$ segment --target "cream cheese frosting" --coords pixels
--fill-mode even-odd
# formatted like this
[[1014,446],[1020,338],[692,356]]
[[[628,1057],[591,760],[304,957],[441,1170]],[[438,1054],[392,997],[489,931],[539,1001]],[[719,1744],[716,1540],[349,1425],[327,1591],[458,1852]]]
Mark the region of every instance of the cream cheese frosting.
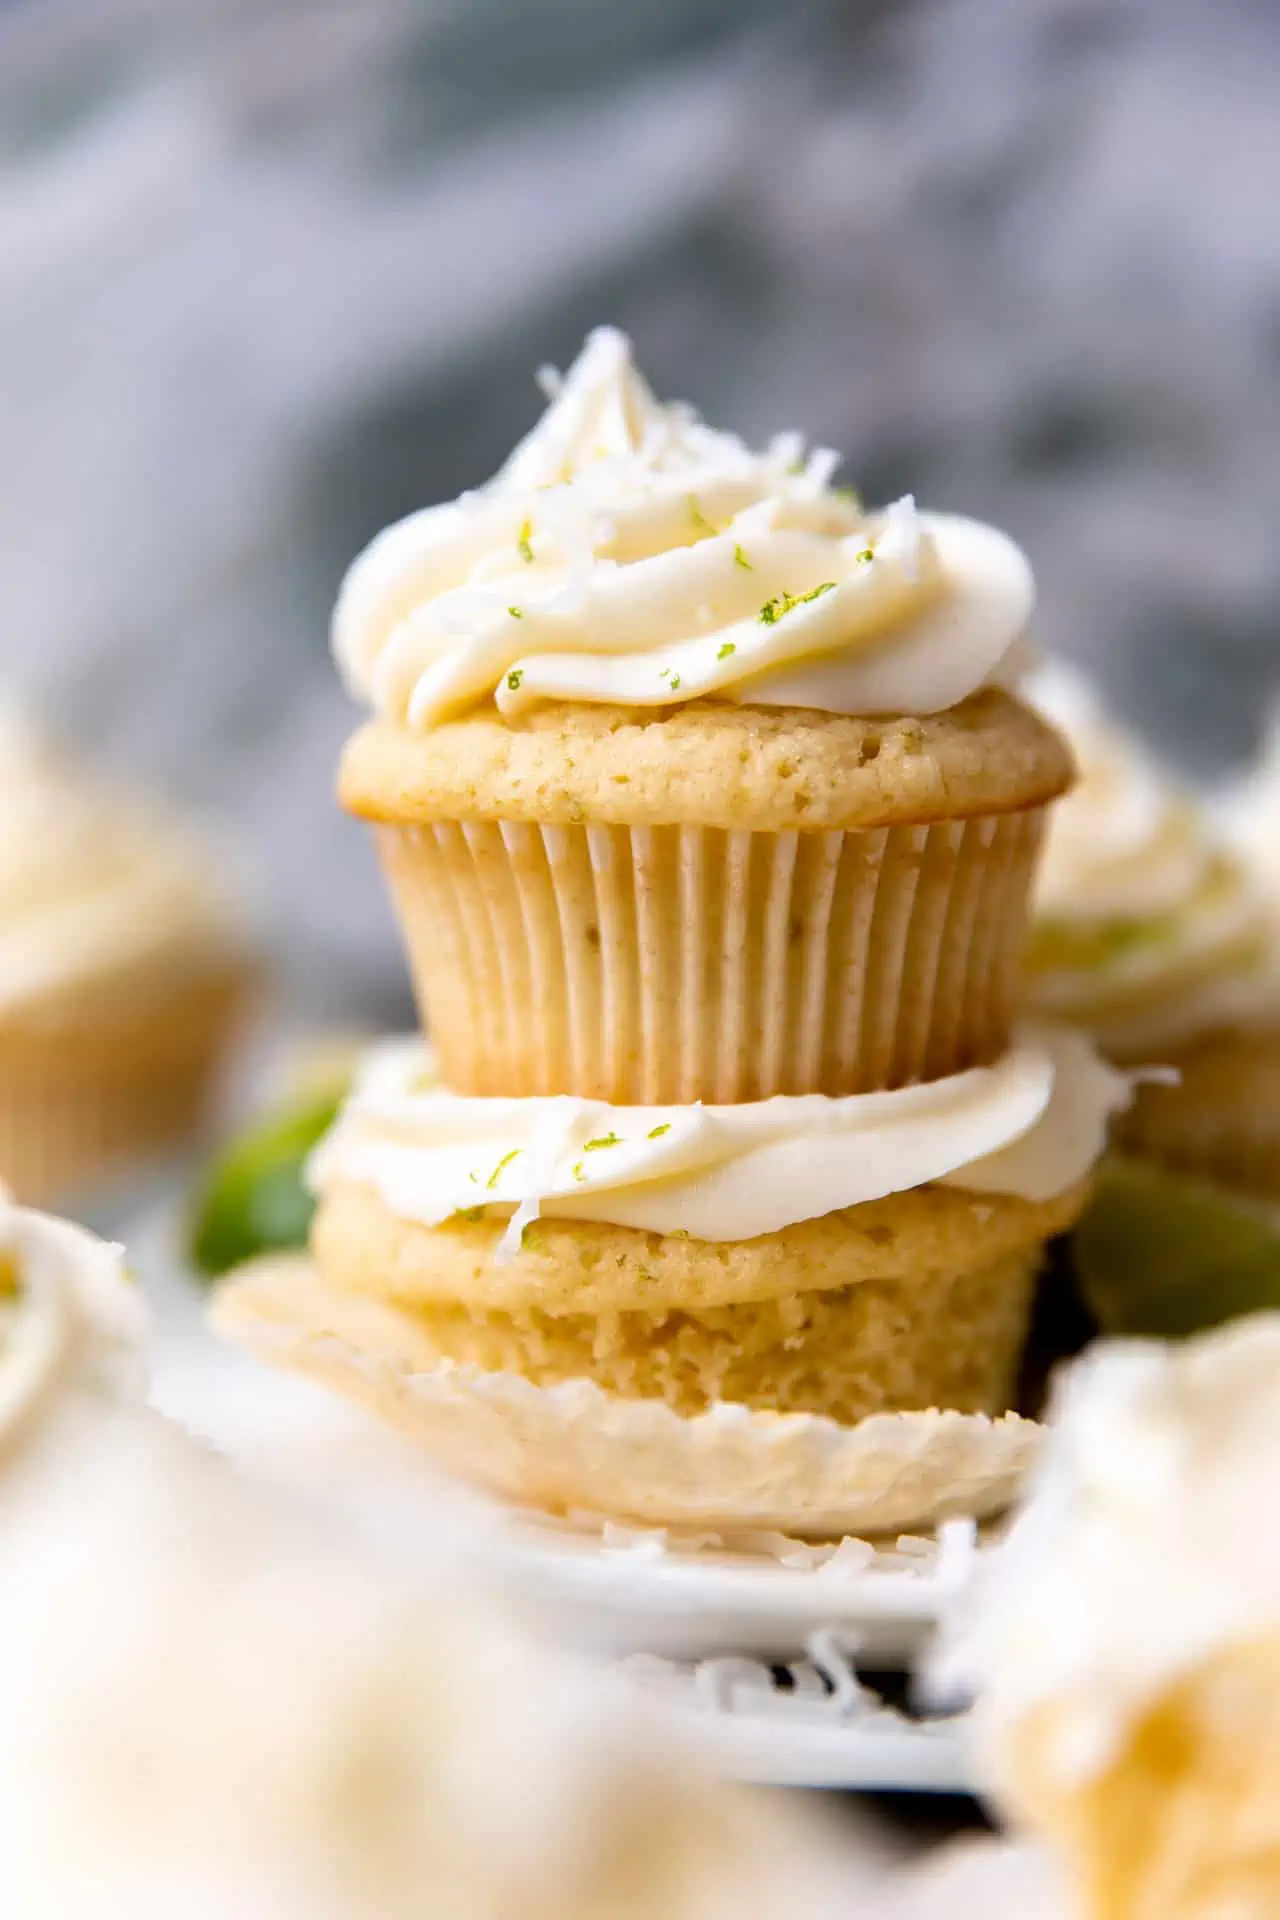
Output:
[[829,485],[837,457],[785,433],[756,453],[734,435],[710,429],[686,405],[658,403],[634,364],[630,343],[613,329],[599,329],[564,379],[551,375],[548,411],[487,487],[404,519],[383,532],[353,564],[341,589],[333,624],[334,652],[349,688],[385,714],[422,730],[488,702],[512,718],[543,700],[665,707],[702,697],[847,714],[936,713],[1013,674],[1035,596],[1029,563],[1007,536],[967,518],[918,512],[909,497],[877,513]]
[[1057,664],[1038,669],[1023,686],[1027,698],[1068,735],[1080,764],[1081,782],[1052,812],[1036,895],[1036,926],[1031,948],[1030,998],[1039,1011],[1087,1026],[1105,1047],[1129,1056],[1181,1045],[1220,1026],[1280,1017],[1280,966],[1265,904],[1243,866],[1219,839],[1194,799],[1176,789],[1137,742],[1106,718],[1087,684]]
[[12,710],[0,708],[0,1013],[92,975],[139,963],[196,955],[226,944],[227,900],[211,874],[209,854],[138,805],[103,791],[67,767],[29,724]]
[[122,1250],[65,1221],[14,1205],[0,1199],[0,1456],[46,1426],[52,1416],[92,1403],[140,1399],[144,1381],[143,1354],[148,1321],[141,1299],[125,1276]]
[[1101,1062],[1083,1035],[1047,1026],[1027,1027],[998,1063],[903,1089],[847,1096],[786,1096],[729,1106],[621,1107],[568,1096],[511,1099],[461,1096],[433,1084],[429,1058],[417,1042],[392,1042],[370,1055],[339,1122],[311,1159],[310,1178],[318,1192],[339,1179],[368,1184],[398,1216],[430,1225],[483,1208],[512,1214],[508,1245],[517,1245],[525,1223],[542,1213],[716,1241],[743,1240],[932,1181],[1040,1202],[1064,1192],[1085,1176],[1103,1148],[1109,1117],[1128,1101],[1128,1080]]
[[1017,1802],[1073,1791],[1105,1772],[1145,1713],[1167,1690],[1213,1655],[1280,1628],[1280,1534],[1273,1523],[1275,1459],[1280,1455],[1280,1314],[1255,1315],[1180,1345],[1118,1340],[1095,1348],[1061,1380],[1050,1410],[1050,1427],[1024,1510],[990,1566],[946,1664],[979,1685],[978,1729],[987,1772]]

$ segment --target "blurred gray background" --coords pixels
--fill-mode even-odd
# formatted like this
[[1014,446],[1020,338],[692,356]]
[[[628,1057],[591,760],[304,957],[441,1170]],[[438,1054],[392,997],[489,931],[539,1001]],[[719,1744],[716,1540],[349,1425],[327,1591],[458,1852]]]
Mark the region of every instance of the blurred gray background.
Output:
[[484,479],[539,408],[532,369],[570,358],[588,325],[607,318],[632,331],[655,385],[750,435],[796,424],[846,454],[848,475],[873,499],[901,492],[994,518],[1025,542],[1042,583],[1041,639],[1087,660],[1150,735],[1207,774],[1250,752],[1280,668],[1280,130],[1280,4],[1267,0],[303,0],[0,0],[0,673],[92,756],[220,817],[250,850],[293,985],[311,1011],[396,1020],[407,1007],[397,949],[365,839],[330,803],[334,759],[352,718],[327,661],[326,616],[345,561],[386,520]]

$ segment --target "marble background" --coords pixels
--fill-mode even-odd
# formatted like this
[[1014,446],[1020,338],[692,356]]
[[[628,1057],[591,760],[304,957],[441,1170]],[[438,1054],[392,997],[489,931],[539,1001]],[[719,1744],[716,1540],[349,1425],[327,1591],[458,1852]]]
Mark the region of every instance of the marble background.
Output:
[[0,0],[0,679],[34,698],[89,755],[214,813],[250,853],[292,983],[312,1009],[398,1019],[405,1009],[402,969],[366,843],[329,802],[333,760],[351,718],[327,662],[326,615],[345,560],[388,518],[482,480],[536,412],[535,364],[569,359],[588,324],[608,317],[633,332],[656,385],[751,435],[794,424],[846,452],[849,474],[871,498],[902,491],[995,518],[1027,544],[1042,582],[1041,638],[1091,662],[1127,710],[1171,751],[1210,773],[1249,752],[1280,669],[1280,220],[1280,6],[1265,0],[303,0]]

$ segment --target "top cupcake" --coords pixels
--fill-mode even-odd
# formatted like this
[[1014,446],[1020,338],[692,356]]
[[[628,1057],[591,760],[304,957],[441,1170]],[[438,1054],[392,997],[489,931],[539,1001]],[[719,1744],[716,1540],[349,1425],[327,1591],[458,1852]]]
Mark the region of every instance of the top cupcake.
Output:
[[702,698],[859,716],[939,713],[987,686],[1007,684],[1035,597],[1028,561],[1007,536],[967,518],[918,512],[909,496],[881,512],[866,512],[851,492],[830,487],[838,456],[822,448],[806,455],[798,434],[779,434],[762,453],[704,424],[686,405],[659,403],[635,367],[629,342],[613,329],[599,329],[564,380],[547,376],[552,404],[487,487],[404,519],[380,535],[350,569],[335,612],[333,645],[347,684],[385,715],[420,731],[482,708],[513,719],[548,701],[667,710]]
[[335,611],[333,644],[346,681],[379,715],[347,746],[339,790],[348,809],[374,822],[446,1082],[464,1093],[571,1093],[620,1102],[758,1099],[780,1092],[845,1094],[933,1078],[996,1059],[1009,1040],[1029,884],[1046,804],[1070,783],[1071,759],[1059,737],[1010,692],[1034,598],[1028,563],[1006,536],[964,518],[918,513],[910,498],[873,513],[830,483],[837,457],[782,434],[760,453],[650,393],[620,333],[596,331],[539,423],[487,487],[388,528],[351,567]]

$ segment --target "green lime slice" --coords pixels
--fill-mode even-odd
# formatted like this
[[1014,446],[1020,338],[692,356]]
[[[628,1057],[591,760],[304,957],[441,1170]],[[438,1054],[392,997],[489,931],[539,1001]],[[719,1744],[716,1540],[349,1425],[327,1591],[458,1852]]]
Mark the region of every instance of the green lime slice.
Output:
[[257,1254],[305,1247],[315,1204],[303,1181],[303,1170],[309,1154],[332,1125],[346,1091],[331,1092],[266,1118],[230,1142],[213,1161],[194,1200],[189,1249],[196,1270],[212,1279]]
[[1073,1238],[1074,1264],[1082,1296],[1105,1334],[1177,1337],[1193,1334],[1251,1312],[1280,1306],[1280,1213],[1146,1162],[1112,1156],[1101,1168],[1094,1197]]

